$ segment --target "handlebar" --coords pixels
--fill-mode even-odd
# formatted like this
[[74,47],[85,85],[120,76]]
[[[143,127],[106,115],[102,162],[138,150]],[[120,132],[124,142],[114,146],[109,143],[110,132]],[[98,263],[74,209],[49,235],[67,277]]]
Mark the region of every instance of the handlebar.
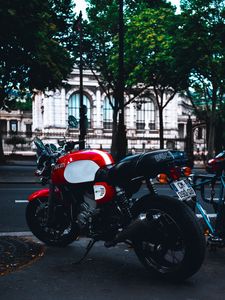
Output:
[[37,156],[38,154],[37,163],[37,171],[35,172],[37,176],[42,176],[48,178],[50,177],[52,167],[55,163],[57,159],[61,156],[74,149],[75,145],[79,145],[83,143],[84,141],[85,140],[75,141],[63,141],[59,142],[59,146],[60,144],[61,148],[57,148],[54,144],[46,144],[44,145],[42,141],[38,138],[34,138],[34,142],[37,148]]

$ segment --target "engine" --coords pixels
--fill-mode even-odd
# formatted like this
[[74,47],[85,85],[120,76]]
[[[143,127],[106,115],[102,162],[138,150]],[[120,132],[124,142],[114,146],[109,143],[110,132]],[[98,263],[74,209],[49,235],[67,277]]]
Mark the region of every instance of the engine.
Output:
[[92,227],[92,220],[94,215],[98,214],[99,209],[96,209],[96,202],[94,199],[92,194],[87,193],[86,192],[84,196],[84,200],[80,205],[80,211],[77,217],[77,223],[81,230],[88,230],[90,231]]

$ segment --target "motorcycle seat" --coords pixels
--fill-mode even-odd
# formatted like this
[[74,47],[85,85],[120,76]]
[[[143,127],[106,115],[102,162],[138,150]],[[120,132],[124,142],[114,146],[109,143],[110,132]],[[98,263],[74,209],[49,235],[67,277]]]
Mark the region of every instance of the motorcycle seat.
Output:
[[152,178],[156,177],[159,173],[164,172],[174,163],[174,158],[172,154],[167,150],[158,150],[145,153],[129,156],[126,157],[117,163],[108,170],[108,180],[110,184],[122,186],[134,178],[142,176],[145,177]]

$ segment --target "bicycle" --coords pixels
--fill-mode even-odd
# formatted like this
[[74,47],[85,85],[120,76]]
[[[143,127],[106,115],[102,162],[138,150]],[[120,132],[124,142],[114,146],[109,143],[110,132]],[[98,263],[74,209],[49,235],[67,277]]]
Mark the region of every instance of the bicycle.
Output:
[[[210,219],[206,211],[200,202],[200,199],[196,196],[191,198],[193,201],[195,212],[201,215],[206,226],[208,235],[208,242],[211,246],[220,247],[225,247],[225,193],[224,195],[225,187],[225,150],[219,154],[213,159],[209,160],[208,164],[206,168],[210,174],[193,175],[189,177],[189,181],[196,192],[198,190],[200,191],[201,199],[204,203],[210,204],[213,208],[215,212],[215,225]],[[210,198],[206,198],[206,188],[208,185],[210,188]],[[219,188],[218,193],[218,197],[216,197],[216,192],[215,188],[217,184]]]

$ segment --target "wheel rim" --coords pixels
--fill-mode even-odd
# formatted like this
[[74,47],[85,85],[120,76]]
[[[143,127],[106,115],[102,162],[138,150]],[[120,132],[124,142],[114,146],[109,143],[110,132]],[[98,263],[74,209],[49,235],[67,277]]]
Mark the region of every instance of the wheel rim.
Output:
[[145,234],[145,238],[139,239],[137,246],[144,262],[148,266],[158,271],[156,272],[165,273],[174,272],[174,270],[178,269],[182,263],[186,252],[186,248],[182,232],[179,226],[172,217],[163,211],[154,209],[154,210],[147,211],[146,219],[151,222],[154,220],[154,233],[149,234]]
[[42,231],[46,236],[49,242],[57,242],[69,235],[72,229],[72,224],[71,220],[68,222],[69,219],[65,212],[64,213],[62,209],[60,210],[62,218],[58,217],[59,222],[58,222],[53,226],[49,226],[47,225],[48,215],[48,206],[47,199],[38,199],[38,204],[37,204],[34,216],[36,222]]

